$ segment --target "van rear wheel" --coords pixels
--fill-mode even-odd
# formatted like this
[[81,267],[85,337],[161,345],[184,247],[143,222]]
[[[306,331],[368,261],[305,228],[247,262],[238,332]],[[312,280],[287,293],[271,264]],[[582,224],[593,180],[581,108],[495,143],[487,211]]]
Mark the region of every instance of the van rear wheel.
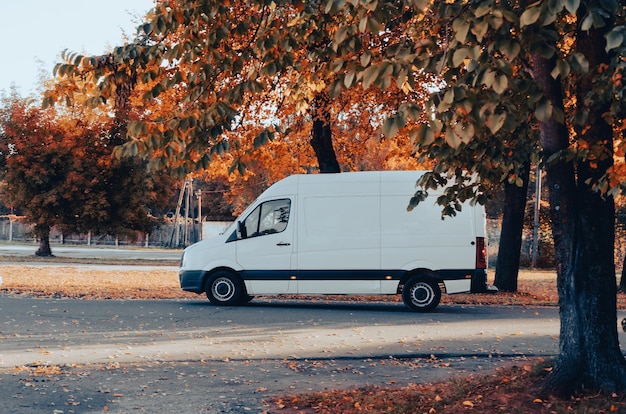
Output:
[[237,305],[243,302],[247,295],[243,284],[240,278],[235,273],[223,270],[214,273],[208,280],[205,286],[205,290],[207,297],[212,304],[228,306]]
[[411,310],[421,312],[429,312],[436,308],[440,301],[441,297],[441,290],[436,282],[424,279],[418,276],[415,276],[408,280],[405,284],[402,290],[402,296],[404,304]]

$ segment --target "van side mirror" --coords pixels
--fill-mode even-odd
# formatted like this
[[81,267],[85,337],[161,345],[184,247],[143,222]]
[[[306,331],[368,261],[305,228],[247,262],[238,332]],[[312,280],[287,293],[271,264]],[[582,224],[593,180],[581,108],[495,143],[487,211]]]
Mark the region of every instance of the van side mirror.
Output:
[[245,225],[242,221],[238,221],[238,230],[242,239],[248,238],[247,237],[247,231]]

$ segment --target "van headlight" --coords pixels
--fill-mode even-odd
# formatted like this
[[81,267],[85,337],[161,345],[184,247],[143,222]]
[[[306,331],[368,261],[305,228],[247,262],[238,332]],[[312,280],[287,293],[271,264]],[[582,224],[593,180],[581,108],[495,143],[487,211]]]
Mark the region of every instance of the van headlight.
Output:
[[185,251],[183,251],[180,262],[180,267],[183,268],[186,266],[186,262]]

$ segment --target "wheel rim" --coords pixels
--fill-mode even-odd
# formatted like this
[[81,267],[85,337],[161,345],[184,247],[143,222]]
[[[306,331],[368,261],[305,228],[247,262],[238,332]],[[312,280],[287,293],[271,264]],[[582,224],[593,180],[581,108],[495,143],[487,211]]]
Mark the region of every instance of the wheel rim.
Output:
[[419,282],[410,287],[410,297],[411,301],[415,306],[419,307],[423,307],[427,306],[434,301],[435,297],[435,293],[431,285],[425,282]]
[[220,277],[215,280],[212,285],[212,293],[216,300],[223,301],[223,302],[227,301],[233,297],[236,291],[235,283],[231,279],[224,277]]

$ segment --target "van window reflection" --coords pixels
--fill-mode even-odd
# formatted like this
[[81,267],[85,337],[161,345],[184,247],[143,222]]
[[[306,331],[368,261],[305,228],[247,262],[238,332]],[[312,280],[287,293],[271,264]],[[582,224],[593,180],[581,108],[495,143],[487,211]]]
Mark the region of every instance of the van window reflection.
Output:
[[248,215],[240,226],[241,238],[246,238],[278,233],[283,232],[286,228],[288,223],[290,211],[290,199],[281,199],[279,200],[274,200],[263,203],[258,206]]

